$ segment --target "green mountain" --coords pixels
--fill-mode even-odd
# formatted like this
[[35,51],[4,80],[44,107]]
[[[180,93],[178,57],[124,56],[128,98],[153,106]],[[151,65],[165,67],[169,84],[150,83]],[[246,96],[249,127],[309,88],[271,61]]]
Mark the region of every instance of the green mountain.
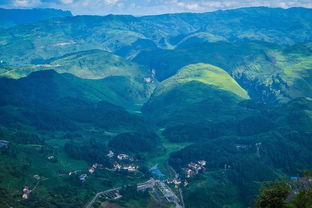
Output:
[[194,43],[189,46],[181,46],[173,50],[154,50],[140,53],[134,60],[141,64],[156,70],[156,76],[159,80],[163,80],[175,74],[181,67],[200,62],[212,64],[226,70],[241,86],[247,90],[251,98],[263,102],[286,102],[294,98],[304,96],[311,97],[311,86],[310,82],[311,74],[311,43],[307,43],[290,46],[283,46],[260,42],[253,42],[232,43],[220,41],[218,42]]
[[83,51],[65,55],[61,57],[53,58],[49,60],[45,61],[45,64],[55,66],[56,71],[63,73],[70,73],[82,78],[93,79],[98,79],[107,77],[112,76],[125,76],[143,80],[144,82],[144,77],[150,77],[153,75],[147,69],[139,65],[129,61],[123,58],[108,52],[99,50],[92,50],[90,51]]
[[110,15],[104,17],[96,16],[83,16],[67,17],[60,19],[51,19],[31,25],[25,25],[1,31],[0,40],[0,60],[6,61],[10,64],[28,64],[34,59],[47,59],[69,53],[85,50],[100,49],[118,53],[124,56],[134,58],[139,51],[153,49],[157,46],[160,48],[173,48],[182,40],[195,33],[203,32],[209,35],[211,39],[224,39],[234,42],[239,42],[247,40],[253,40],[284,44],[291,44],[308,41],[312,38],[309,32],[312,20],[310,9],[299,8],[281,9],[275,9],[260,7],[254,8],[245,8],[233,10],[212,12],[199,14],[172,14],[156,16],[149,16],[141,17]]
[[155,93],[155,97],[156,96],[172,89],[177,85],[181,85],[190,82],[194,81],[198,82],[218,88],[218,89],[230,92],[244,99],[248,99],[249,97],[246,91],[240,87],[238,83],[233,79],[222,69],[212,65],[208,64],[198,63],[200,64],[189,65],[179,70],[177,74],[166,80],[162,82],[162,84]]
[[[177,123],[193,122],[199,120],[220,120],[216,116],[223,113],[226,116],[232,115],[231,111],[235,108],[236,104],[244,100],[249,98],[247,92],[239,86],[239,84],[233,79],[222,69],[208,64],[193,64],[185,67],[179,70],[177,74],[160,83],[159,87],[156,88],[149,101],[144,105],[143,110],[147,117],[148,117],[160,124],[164,124],[167,122],[179,122]],[[223,105],[227,105],[227,108],[218,108]]]
[[[115,77],[98,80],[91,80],[81,79],[69,74],[59,74],[52,70],[35,72],[26,77],[17,80],[5,78],[0,78],[0,84],[3,91],[0,101],[3,110],[2,112],[5,117],[15,116],[13,112],[17,110],[18,116],[27,113],[22,119],[17,119],[22,122],[37,117],[31,117],[31,109],[35,111],[40,118],[40,111],[44,115],[54,114],[58,115],[60,122],[67,121],[66,114],[63,110],[69,110],[69,113],[73,113],[77,110],[77,115],[79,119],[79,113],[86,117],[89,111],[95,110],[90,115],[84,119],[89,122],[103,122],[113,126],[113,120],[109,121],[105,121],[105,114],[101,114],[105,108],[112,109],[111,111],[115,113],[114,117],[118,116],[125,118],[119,121],[127,123],[127,114],[125,110],[110,103],[116,103],[126,105],[131,109],[131,101],[133,101],[133,96],[128,93],[124,96],[118,95],[127,90],[123,87],[130,87],[127,85],[123,86],[122,83],[127,83],[127,81],[121,77]],[[20,106],[24,108],[21,112],[13,106]],[[103,107],[95,105],[100,102],[103,103]],[[43,124],[49,122],[39,118]],[[76,104],[70,102],[76,100]],[[56,123],[54,124],[58,126],[63,126]],[[51,122],[53,126],[53,116]],[[130,126],[135,125],[130,122]],[[29,112],[26,111],[29,107]],[[9,109],[13,107],[12,111]],[[5,119],[2,121],[5,123]]]
[[1,23],[0,28],[8,28],[13,27],[18,25],[35,23],[41,21],[53,18],[59,18],[68,16],[72,16],[71,12],[69,11],[65,11],[54,9],[6,9],[0,8],[0,19]]
[[[8,66],[3,66],[3,71],[2,76],[16,78],[24,77],[32,72],[41,71],[46,71],[48,75],[50,70],[54,70],[60,73],[69,73],[84,79],[79,79],[68,74],[57,76],[57,79],[64,77],[69,80],[69,83],[62,81],[61,86],[67,86],[70,83],[72,87],[83,86],[83,91],[87,94],[91,93],[95,100],[99,97],[114,104],[126,107],[128,109],[138,109],[140,105],[146,101],[157,85],[157,82],[154,78],[153,73],[146,68],[126,60],[123,58],[107,52],[99,50],[92,50],[90,51],[82,51],[47,60],[38,60],[39,63],[27,66],[16,67]],[[72,92],[72,90],[68,90],[68,92]]]

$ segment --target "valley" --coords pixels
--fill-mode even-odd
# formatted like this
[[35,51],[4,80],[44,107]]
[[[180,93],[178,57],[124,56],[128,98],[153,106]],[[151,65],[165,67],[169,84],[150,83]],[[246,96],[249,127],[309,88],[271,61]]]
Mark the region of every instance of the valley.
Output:
[[[133,208],[137,207],[156,208],[221,208],[270,207],[258,205],[268,191],[284,189],[285,204],[301,195],[305,189],[289,190],[281,185],[263,188],[268,181],[284,181],[296,188],[290,181],[296,178],[300,181],[311,179],[307,171],[312,169],[312,10],[307,8],[281,8],[252,7],[203,13],[186,13],[143,16],[119,15],[73,15],[67,11],[43,9],[26,10],[22,14],[20,10],[0,9],[2,24],[0,31],[0,208],[72,208],[76,207],[97,208]],[[309,208],[309,204],[293,208]],[[13,18],[16,14],[25,19]]]

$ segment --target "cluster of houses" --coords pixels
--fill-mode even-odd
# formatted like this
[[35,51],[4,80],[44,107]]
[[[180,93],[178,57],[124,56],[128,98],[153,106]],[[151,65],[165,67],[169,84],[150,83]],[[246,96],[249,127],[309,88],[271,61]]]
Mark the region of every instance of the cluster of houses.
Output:
[[191,162],[189,163],[187,168],[182,168],[182,169],[186,176],[186,178],[190,178],[198,174],[200,170],[203,170],[206,165],[206,161],[205,160],[201,160],[196,162]]
[[[116,155],[113,151],[109,151],[107,155],[106,156],[113,159],[116,159],[114,162],[112,163],[115,171],[124,170],[126,170],[130,172],[134,172],[138,170],[139,166],[134,164],[121,164],[124,163],[126,161],[134,161],[134,158],[126,154],[120,154]],[[88,174],[93,174],[100,165],[100,164],[95,163],[88,169],[88,173],[84,173],[78,176],[81,182],[85,182],[87,180]],[[82,170],[75,170],[77,171],[72,171],[68,173],[69,176],[74,175],[75,175]],[[119,160],[118,163],[116,160],[118,160]]]
[[[120,163],[123,162],[123,163],[127,161],[133,162],[134,160],[134,158],[126,154],[119,154],[115,157],[120,161],[118,163],[116,160],[113,162],[113,166],[115,171],[124,170],[126,170],[130,172],[134,172],[138,170],[139,166],[135,164],[124,164]],[[110,152],[106,156],[113,159],[115,155],[116,154],[112,151],[108,151]]]
[[126,164],[122,165],[120,164],[116,161],[113,162],[114,170],[118,171],[123,169],[124,170],[129,170],[127,171],[132,172],[137,171],[138,167],[138,165],[132,164]]
[[[100,165],[101,164],[96,163],[92,165],[88,170],[89,174],[93,174],[95,171]],[[85,182],[88,176],[88,174],[84,173],[85,174],[81,174],[79,177],[79,178],[81,182]],[[76,171],[71,171],[67,174],[70,176],[75,175],[79,172],[81,172],[81,170],[74,170]]]
[[[182,183],[181,179],[177,177],[178,178],[171,179],[173,178],[167,179],[166,183],[167,181],[167,184],[174,184],[176,189],[177,188],[182,184]],[[184,180],[183,185],[183,186],[187,186],[189,184],[187,180]]]
[[[196,162],[192,162],[188,163],[187,167],[182,169],[185,175],[185,178],[190,178],[196,175],[202,170],[204,169],[206,165],[206,161],[204,160],[200,160]],[[174,184],[177,189],[182,183],[182,180],[180,179],[178,175],[177,174],[175,178],[170,178],[166,180],[167,184]],[[190,183],[185,179],[183,183],[183,186],[186,186]]]
[[166,182],[169,184],[174,184],[177,189],[178,187],[181,183],[182,183],[180,178],[176,178],[172,179],[174,178],[169,178],[169,180],[168,178]]

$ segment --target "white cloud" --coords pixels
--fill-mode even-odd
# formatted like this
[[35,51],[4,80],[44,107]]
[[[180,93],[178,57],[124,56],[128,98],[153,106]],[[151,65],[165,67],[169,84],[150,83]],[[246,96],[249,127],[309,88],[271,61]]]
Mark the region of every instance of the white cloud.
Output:
[[104,0],[105,3],[109,5],[111,5],[115,4],[120,0]]
[[13,6],[16,7],[35,7],[41,4],[40,0],[14,0],[13,2]]
[[201,12],[212,11],[220,9],[230,9],[242,7],[259,6],[280,7],[284,8],[295,7],[305,7],[312,8],[312,0],[0,0],[1,7],[10,8],[18,8],[47,7],[67,10],[71,10],[75,14],[92,14],[103,15],[112,13],[115,14],[131,14],[138,15],[157,14],[166,13],[189,12]]
[[177,6],[190,10],[199,10],[200,8],[199,4],[197,3],[191,3],[177,2]]
[[24,7],[29,5],[29,1],[27,0],[16,0],[15,3],[16,6],[19,6]]
[[67,4],[71,4],[75,1],[71,0],[59,0],[62,2],[60,3]]

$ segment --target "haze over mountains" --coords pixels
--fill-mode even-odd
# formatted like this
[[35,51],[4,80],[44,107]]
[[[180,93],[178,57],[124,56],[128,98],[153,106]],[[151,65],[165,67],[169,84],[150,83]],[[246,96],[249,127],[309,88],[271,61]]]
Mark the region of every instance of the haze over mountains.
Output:
[[[242,207],[253,206],[260,182],[298,175],[298,171],[312,168],[312,144],[310,140],[312,132],[312,10],[305,8],[282,9],[278,8],[253,7],[204,13],[186,13],[136,17],[128,15],[90,16],[74,16],[69,12],[49,9],[19,10],[0,10],[0,84],[2,92],[0,96],[0,140],[9,141],[9,146],[0,150],[0,188],[0,207],[82,207],[97,192],[127,184],[143,183],[151,176],[148,169],[157,164],[166,177],[173,177],[171,166],[189,185],[180,187],[184,195],[185,207]],[[112,172],[112,163],[106,154],[110,151],[132,155],[140,168],[136,174],[125,172]],[[157,201],[148,195],[134,195],[127,200],[113,202],[124,207],[172,207],[173,205]],[[79,182],[78,176],[68,176],[68,172],[86,169],[96,162],[104,166],[84,183]],[[206,160],[205,171],[189,178],[183,169],[192,161]],[[25,185],[36,185],[35,174],[45,178],[30,196],[29,200],[21,200],[21,191]],[[51,162],[46,159],[52,155],[58,160]]]
[[0,19],[1,23],[2,23],[0,27],[3,28],[8,28],[13,27],[17,25],[33,23],[43,20],[54,18],[70,16],[72,16],[71,12],[53,9],[33,9],[29,10],[25,9],[21,10],[22,9],[4,9],[0,8],[0,15],[1,13]]

